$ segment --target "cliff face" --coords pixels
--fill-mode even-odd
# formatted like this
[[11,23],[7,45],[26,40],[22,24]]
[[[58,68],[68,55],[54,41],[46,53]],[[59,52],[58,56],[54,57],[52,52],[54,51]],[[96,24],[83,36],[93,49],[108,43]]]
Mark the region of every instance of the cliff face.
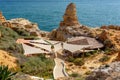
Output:
[[60,22],[60,27],[71,26],[80,26],[80,24],[77,18],[76,11],[76,5],[74,3],[70,3],[67,7],[65,13],[63,17],[63,21]]
[[0,12],[0,21],[1,23],[6,22],[6,19],[5,18],[2,14],[2,12]]
[[0,65],[4,65],[9,67],[11,69],[12,67],[15,71],[18,66],[17,63],[17,58],[10,56],[9,53],[5,52],[7,51],[0,50]]

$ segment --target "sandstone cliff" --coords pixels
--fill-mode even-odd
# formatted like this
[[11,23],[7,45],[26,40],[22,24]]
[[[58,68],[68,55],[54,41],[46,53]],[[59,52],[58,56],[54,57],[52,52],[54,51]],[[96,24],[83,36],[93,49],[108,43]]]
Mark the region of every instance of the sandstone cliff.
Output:
[[16,70],[18,66],[17,63],[17,58],[10,56],[8,52],[1,50],[0,51],[0,65],[4,65],[9,67],[9,69],[13,69]]

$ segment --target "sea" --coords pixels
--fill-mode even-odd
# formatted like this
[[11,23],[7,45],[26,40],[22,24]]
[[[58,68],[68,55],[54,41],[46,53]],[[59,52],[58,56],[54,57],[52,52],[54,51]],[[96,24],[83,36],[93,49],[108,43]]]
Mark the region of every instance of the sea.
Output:
[[72,2],[76,4],[77,10],[77,14],[79,22],[84,25],[91,27],[99,27],[103,25],[112,25],[110,24],[116,25],[120,25],[120,0],[0,0],[0,12],[1,10],[4,16],[5,16],[7,20],[15,18],[25,18],[29,20],[38,24],[40,29],[42,30],[49,31],[53,31],[51,30],[55,29],[59,27],[60,20],[61,22],[63,20],[63,16],[66,8],[68,4]]

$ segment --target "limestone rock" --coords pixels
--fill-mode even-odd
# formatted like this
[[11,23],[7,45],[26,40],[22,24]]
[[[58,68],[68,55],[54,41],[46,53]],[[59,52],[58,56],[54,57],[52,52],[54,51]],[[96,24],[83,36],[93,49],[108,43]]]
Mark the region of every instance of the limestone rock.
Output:
[[33,36],[38,36],[39,35],[39,31],[40,31],[37,24],[29,21],[29,20],[22,18],[15,18],[17,19],[12,19],[7,21],[4,25],[7,27],[9,27],[15,29],[13,28],[18,28],[19,29],[20,28],[25,30],[29,32],[31,32],[29,33]]
[[6,21],[7,22],[3,22],[2,25],[3,26],[7,27],[12,28],[12,24],[11,23]]
[[103,25],[105,26],[101,26],[101,29],[109,29],[120,30],[120,26],[112,25],[107,25],[109,26]]
[[50,39],[53,39],[62,41],[66,41],[68,38],[80,36],[95,37],[96,37],[96,32],[95,31],[91,29],[86,26],[80,24],[77,18],[76,11],[76,7],[74,3],[70,3],[67,7],[67,8],[63,17],[64,20],[60,22],[60,25],[58,29],[52,31],[49,35]]
[[98,69],[89,75],[86,79],[87,80],[120,80],[120,62],[115,62],[111,63],[112,64],[102,66]]
[[62,41],[66,41],[68,38],[80,36],[94,37],[96,37],[96,32],[95,31],[91,29],[86,26],[82,26],[84,25],[78,27],[74,26],[70,26],[63,28],[65,27],[59,27],[58,29],[54,30],[50,33],[50,37],[53,39],[59,40]]
[[117,57],[117,61],[120,61],[120,52],[119,52]]
[[1,23],[6,22],[6,19],[5,18],[2,14],[2,12],[0,12],[0,21]]
[[67,7],[65,13],[63,17],[63,21],[60,22],[60,26],[62,27],[67,26],[79,26],[80,24],[77,18],[76,11],[76,5],[74,3],[70,3]]
[[1,50],[0,51],[0,65],[8,66],[9,69],[14,68],[12,69],[17,70],[18,67],[17,62],[18,61],[17,58],[10,56],[8,52]]
[[103,43],[104,43],[105,47],[106,47],[110,48],[113,47],[114,44],[111,38],[110,39],[110,34],[107,30],[103,30],[102,32],[98,37],[99,40]]

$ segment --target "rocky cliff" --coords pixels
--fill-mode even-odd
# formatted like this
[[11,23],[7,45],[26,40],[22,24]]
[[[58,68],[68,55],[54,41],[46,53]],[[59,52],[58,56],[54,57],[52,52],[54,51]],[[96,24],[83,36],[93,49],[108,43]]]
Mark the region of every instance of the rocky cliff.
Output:
[[96,36],[96,32],[95,34],[94,30],[91,29],[86,26],[80,24],[77,18],[76,5],[74,3],[70,3],[67,7],[65,13],[63,17],[63,21],[61,21],[58,29],[52,31],[49,36],[50,36],[51,39],[62,40],[60,41],[65,41],[69,38],[79,36],[84,36],[95,37]]
[[3,65],[8,66],[9,69],[11,69],[11,68],[15,70],[18,68],[17,62],[17,58],[13,57],[8,54],[11,54],[5,51],[1,50],[0,51],[0,65]]
[[[10,27],[14,29],[23,29],[27,31],[33,36],[35,36],[39,35],[39,31],[40,31],[37,24],[29,21],[29,20],[22,18],[18,18],[14,19],[8,20],[8,23],[12,24],[7,27]],[[12,25],[12,26],[11,27],[11,25]]]

